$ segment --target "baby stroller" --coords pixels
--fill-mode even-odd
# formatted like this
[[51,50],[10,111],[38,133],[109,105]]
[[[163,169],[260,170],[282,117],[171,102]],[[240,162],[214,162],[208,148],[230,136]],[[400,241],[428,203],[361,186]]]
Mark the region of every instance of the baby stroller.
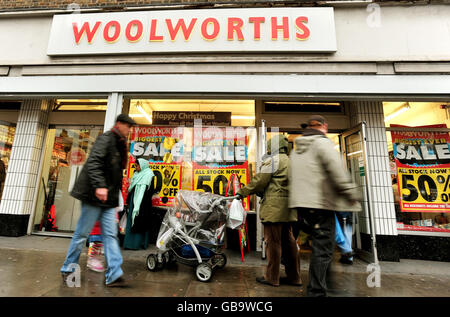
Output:
[[227,260],[226,255],[222,253],[225,230],[227,224],[231,202],[238,196],[226,197],[210,193],[184,190],[180,190],[176,198],[175,205],[168,210],[162,222],[156,244],[159,250],[157,254],[150,254],[147,258],[147,268],[151,271],[163,269],[166,264],[177,262],[188,266],[195,267],[195,274],[199,281],[206,282],[210,280],[214,269],[225,267]]

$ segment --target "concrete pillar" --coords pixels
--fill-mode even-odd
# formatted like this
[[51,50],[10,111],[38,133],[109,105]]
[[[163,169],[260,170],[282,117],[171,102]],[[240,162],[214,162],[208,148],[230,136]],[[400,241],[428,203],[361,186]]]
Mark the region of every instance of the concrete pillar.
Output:
[[115,93],[111,93],[108,97],[107,108],[105,117],[104,128],[104,132],[109,130],[114,126],[117,116],[122,113],[123,101],[123,94],[121,93],[113,92]]
[[34,205],[33,205],[37,187],[41,155],[47,126],[51,102],[47,100],[25,100],[22,104],[20,110],[7,173],[3,195],[0,204],[0,235],[13,236],[19,236],[27,233],[28,220],[33,211]]
[[394,246],[397,233],[396,219],[391,179],[390,174],[389,161],[385,127],[383,105],[381,101],[358,101],[350,103],[350,120],[352,127],[363,121],[367,122],[367,140],[368,168],[368,173],[370,173],[372,197],[372,211],[374,218],[374,225],[379,259],[383,260],[398,261],[398,251]]

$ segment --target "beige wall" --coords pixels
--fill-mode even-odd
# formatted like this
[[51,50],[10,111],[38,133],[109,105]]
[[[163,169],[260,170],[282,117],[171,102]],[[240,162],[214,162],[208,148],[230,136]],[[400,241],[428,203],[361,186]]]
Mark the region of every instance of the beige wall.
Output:
[[[242,72],[242,63],[260,62],[275,63],[314,62],[305,69],[292,63],[295,72],[360,72],[364,73],[389,72],[401,71],[401,65],[388,64],[392,62],[419,61],[426,62],[450,62],[450,29],[447,24],[450,13],[450,5],[426,5],[424,6],[393,6],[381,7],[379,28],[368,23],[371,13],[364,8],[335,8],[335,19],[338,51],[334,54],[324,54],[260,55],[256,54],[210,55],[145,55],[94,57],[66,57],[50,58],[46,53],[52,19],[50,16],[34,16],[18,18],[6,15],[0,15],[0,66],[19,66],[10,69],[9,76],[19,76],[24,72],[33,75],[33,69],[20,68],[24,65],[66,65],[71,67],[58,68],[54,73],[65,74],[78,64],[96,63],[100,64],[109,63],[117,64],[138,63],[150,63],[152,68],[148,72],[165,72],[166,68],[170,70],[168,63],[187,63],[180,69],[186,72],[196,72],[188,67],[190,63],[236,62],[220,69],[208,69],[214,72]],[[127,66],[122,72],[142,72],[142,67]],[[122,69],[108,67],[98,72],[113,72]],[[356,66],[341,64],[343,62],[364,62]],[[336,64],[324,64],[319,62],[340,62]],[[268,72],[276,71],[276,67],[272,66]],[[440,67],[448,68],[448,64],[444,63]],[[285,65],[284,72],[291,72]],[[96,66],[88,65],[91,71]],[[407,73],[415,69],[407,68]],[[254,71],[250,65],[248,71]],[[321,67],[315,70],[314,65]],[[265,69],[263,64],[260,68]]]

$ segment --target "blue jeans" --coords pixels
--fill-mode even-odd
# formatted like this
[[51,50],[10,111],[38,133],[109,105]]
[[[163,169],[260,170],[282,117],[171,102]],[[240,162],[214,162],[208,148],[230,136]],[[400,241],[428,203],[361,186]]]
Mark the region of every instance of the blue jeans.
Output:
[[104,251],[107,265],[106,276],[106,284],[110,284],[123,275],[121,265],[123,261],[119,245],[117,234],[117,230],[116,213],[115,208],[104,208],[95,206],[82,202],[81,209],[81,215],[79,219],[67,253],[65,261],[61,269],[61,273],[71,273],[74,271],[69,269],[69,265],[73,263],[78,264],[83,247],[96,221],[99,220],[101,228],[104,247]]
[[[341,243],[338,241],[336,241],[338,246],[340,249],[342,254],[352,253],[352,235],[353,231],[352,226],[352,213],[350,212],[336,212],[336,215],[339,221],[343,224],[344,224],[344,218],[345,220],[345,225],[341,226],[345,239],[346,240]],[[353,260],[353,256],[348,259]]]

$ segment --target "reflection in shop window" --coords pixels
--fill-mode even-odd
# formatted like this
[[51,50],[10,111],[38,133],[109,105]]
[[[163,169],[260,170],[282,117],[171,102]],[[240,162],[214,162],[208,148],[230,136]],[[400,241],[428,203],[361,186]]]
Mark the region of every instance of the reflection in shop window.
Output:
[[53,111],[106,111],[107,107],[107,99],[58,99],[55,103]]
[[[194,190],[210,192],[224,196],[232,172],[239,175],[242,185],[246,185],[254,175],[256,162],[255,153],[256,149],[255,108],[255,100],[174,99],[131,99],[129,115],[138,123],[130,135],[130,155],[127,175],[128,183],[134,171],[134,161],[141,157],[150,161],[150,165],[155,175],[154,187],[157,193],[154,197],[153,202],[154,206],[165,207],[171,206],[179,190]],[[244,202],[246,210],[255,210],[255,205],[252,197]],[[196,119],[201,119],[202,128],[197,131],[194,125]],[[127,183],[122,194],[126,196]],[[208,133],[212,131],[218,133]]]
[[15,133],[15,127],[10,126],[6,125],[0,125],[0,201],[1,199],[6,179],[6,175],[9,163],[9,159],[11,154],[11,151]]
[[[398,231],[445,232],[450,233],[450,135],[445,129],[450,127],[450,103],[422,102],[383,102],[386,127],[394,129],[398,126],[416,128],[411,131],[405,132],[394,130],[386,133],[388,147],[393,195],[398,227]],[[443,128],[440,130],[429,130],[433,128]]]
[[[129,115],[140,125],[154,125],[187,126],[193,126],[193,121],[190,117],[196,115],[200,117],[205,115],[218,116],[215,118],[210,118],[203,117],[203,125],[222,126],[230,126],[255,127],[255,107],[254,100],[218,100],[170,99],[132,99],[130,102],[130,108]],[[166,114],[166,121],[157,121],[156,119],[164,118]]]
[[43,165],[34,226],[34,231],[69,232],[73,232],[80,214],[80,202],[71,196],[70,192],[88,156],[93,144],[98,136],[103,132],[101,127],[83,129],[66,127],[61,128],[49,129],[47,135],[46,148]]
[[[126,200],[128,186],[135,169],[135,161],[139,158],[144,158],[150,162],[150,166],[155,175],[154,187],[156,193],[152,200],[153,205],[159,207],[169,207],[173,205],[177,194],[179,190],[192,190],[208,192],[220,195],[225,195],[232,175],[236,174],[240,180],[241,186],[245,186],[252,178],[255,170],[256,128],[232,127],[197,127],[143,126],[133,127],[129,140],[130,144],[129,163],[127,173],[127,181],[123,189],[123,194]],[[248,210],[255,210],[254,199],[250,198],[244,201],[244,207]]]

